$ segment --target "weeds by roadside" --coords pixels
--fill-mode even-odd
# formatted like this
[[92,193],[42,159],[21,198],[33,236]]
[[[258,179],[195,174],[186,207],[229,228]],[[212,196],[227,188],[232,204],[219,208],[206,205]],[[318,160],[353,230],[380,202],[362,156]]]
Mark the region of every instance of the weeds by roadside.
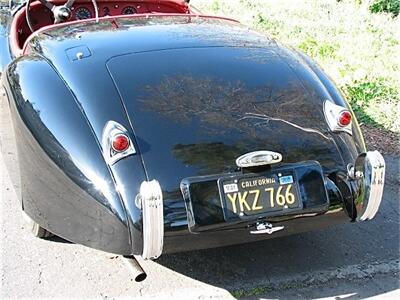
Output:
[[384,12],[392,13],[394,17],[398,16],[400,12],[400,0],[376,0],[369,6],[370,11],[375,13]]

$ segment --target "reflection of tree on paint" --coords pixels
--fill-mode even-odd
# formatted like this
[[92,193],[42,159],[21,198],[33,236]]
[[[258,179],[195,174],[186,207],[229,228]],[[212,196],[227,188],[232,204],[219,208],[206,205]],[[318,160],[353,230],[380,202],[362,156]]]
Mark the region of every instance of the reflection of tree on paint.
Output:
[[[238,130],[256,136],[258,131],[266,127],[276,127],[279,122],[279,130],[283,135],[287,130],[292,131],[294,126],[300,131],[309,131],[310,133],[321,134],[321,128],[316,128],[323,118],[321,110],[315,110],[316,103],[310,100],[306,93],[294,83],[289,84],[282,89],[266,85],[255,88],[248,88],[240,81],[233,83],[211,77],[197,78],[190,75],[164,76],[158,85],[148,85],[144,87],[144,95],[138,100],[142,102],[143,109],[153,111],[178,122],[187,123],[193,121],[199,121],[201,127],[211,132],[218,131]],[[310,111],[315,111],[315,114],[310,114]]]
[[[225,46],[255,48],[251,55],[247,59],[257,59],[261,61],[263,58],[263,50],[276,46],[275,42],[264,35],[251,30],[237,22],[206,17],[178,16],[144,15],[146,16],[132,15],[132,17],[100,19],[98,23],[95,20],[82,23],[72,24],[67,23],[63,26],[52,28],[33,37],[31,44],[35,41],[39,41],[43,38],[59,42],[64,40],[89,37],[87,36],[99,35],[98,38],[105,39],[112,38],[106,33],[129,31],[136,28],[145,26],[146,30],[168,34],[170,41],[186,41],[190,44],[192,42],[197,46]],[[124,45],[129,44],[129,38],[123,38]],[[255,49],[264,49],[258,51]],[[134,32],[131,33],[136,36]]]
[[267,149],[279,152],[283,154],[285,162],[294,162],[317,159],[326,166],[332,167],[340,162],[332,161],[332,152],[336,149],[326,127],[321,127],[324,123],[324,117],[321,109],[315,109],[316,104],[321,106],[321,102],[315,95],[311,97],[300,87],[293,83],[279,89],[267,85],[249,89],[243,82],[239,81],[233,83],[213,78],[196,78],[191,75],[163,76],[159,85],[145,85],[138,100],[141,104],[140,109],[146,111],[151,111],[183,126],[194,124],[204,131],[215,137],[224,135],[224,142],[188,144],[176,144],[172,150],[172,155],[186,165],[199,167],[199,174],[212,174],[232,171],[235,166],[235,159],[244,153],[257,150]]
[[[182,38],[186,37],[203,39],[208,40],[235,40],[234,36],[241,37],[243,42],[249,44],[251,40],[243,34],[243,31],[249,31],[246,27],[235,22],[235,28],[232,27],[230,22],[226,20],[214,19],[203,17],[198,17],[194,18],[190,16],[165,16],[155,15],[157,16],[145,15],[141,16],[137,15],[132,15],[132,17],[116,18],[100,19],[98,23],[95,20],[71,25],[67,23],[64,26],[52,28],[53,29],[46,31],[51,34],[50,37],[56,39],[82,32],[103,32],[119,30],[128,30],[135,27],[146,26],[154,26],[173,25],[163,30],[168,29],[178,34]],[[214,31],[207,30],[203,31],[197,27],[203,24],[209,29],[210,24],[213,26],[219,26],[228,28],[232,30],[236,30],[237,34],[232,35],[229,36],[221,34],[218,30]],[[185,25],[190,25],[180,32],[174,28],[174,24],[180,28]],[[254,42],[260,42],[262,35],[255,33],[259,37]],[[257,45],[259,48],[260,44]]]
[[202,143],[198,144],[181,145],[181,144],[176,145],[172,151],[173,156],[181,161],[185,164],[196,166],[200,169],[200,175],[213,174],[217,174],[222,172],[231,172],[237,170],[237,167],[233,167],[232,164],[236,159],[239,154],[244,152],[244,149],[236,146],[226,145],[222,143]]

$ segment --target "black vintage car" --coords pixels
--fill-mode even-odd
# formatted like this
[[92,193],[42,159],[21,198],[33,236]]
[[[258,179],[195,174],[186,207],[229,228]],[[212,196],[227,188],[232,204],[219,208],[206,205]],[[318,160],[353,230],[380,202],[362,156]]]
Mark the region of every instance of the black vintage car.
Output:
[[369,220],[375,216],[380,204],[384,182],[385,162],[378,152],[367,152],[356,120],[346,100],[318,65],[305,55],[251,30],[231,19],[203,15],[184,0],[105,0],[29,1],[23,3],[2,5],[0,34],[2,85],[5,91],[1,100],[13,125],[21,178],[21,208],[32,220],[35,234],[43,238],[51,233],[73,242],[116,254],[154,259],[165,253],[238,244],[320,228],[337,223]]

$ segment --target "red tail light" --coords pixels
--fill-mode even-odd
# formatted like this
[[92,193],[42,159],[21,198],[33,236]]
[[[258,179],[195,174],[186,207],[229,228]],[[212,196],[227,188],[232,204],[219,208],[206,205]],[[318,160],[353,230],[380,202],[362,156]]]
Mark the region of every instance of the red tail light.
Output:
[[130,138],[127,130],[120,124],[114,121],[109,120],[106,124],[103,130],[102,141],[101,145],[102,147],[103,156],[108,165],[112,165],[124,158],[128,156],[136,154],[136,151],[133,143]]
[[130,144],[129,139],[126,135],[120,134],[113,137],[112,144],[112,148],[117,152],[122,152],[126,151],[129,147]]
[[338,125],[344,127],[350,125],[351,121],[352,121],[352,117],[350,112],[348,111],[342,111],[339,116],[338,119]]
[[332,132],[345,132],[352,135],[352,116],[349,110],[344,106],[336,104],[329,100],[324,101],[324,112],[327,124],[328,124],[329,128]]

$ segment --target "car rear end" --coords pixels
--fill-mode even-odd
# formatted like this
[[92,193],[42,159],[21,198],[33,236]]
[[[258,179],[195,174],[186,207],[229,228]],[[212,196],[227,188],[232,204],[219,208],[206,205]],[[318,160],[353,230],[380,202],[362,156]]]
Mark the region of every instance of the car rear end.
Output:
[[[27,47],[27,53],[37,52],[49,62],[72,92],[65,101],[72,106],[70,99],[76,100],[75,114],[81,113],[90,128],[89,138],[93,145],[97,145],[102,155],[97,164],[106,171],[112,197],[119,206],[121,219],[126,227],[122,239],[127,241],[123,248],[111,249],[116,253],[126,254],[128,246],[133,254],[148,258],[157,258],[163,253],[215,247],[243,243],[315,229],[346,221],[364,220],[374,218],[381,199],[384,177],[384,161],[379,153],[366,151],[358,125],[350,108],[333,84],[319,68],[306,57],[246,28],[235,22],[223,19],[186,15],[160,16],[125,17],[100,20],[101,26],[93,21],[58,28],[36,35]],[[77,151],[67,159],[90,179],[98,174],[96,168],[83,169],[81,150],[86,144],[80,143]],[[49,127],[51,113],[46,111],[45,97],[40,97],[35,103],[35,117]],[[79,226],[73,222],[65,223],[66,218],[51,219],[57,230],[85,226],[86,218],[79,218]],[[41,203],[48,215],[65,215],[54,203],[65,201],[56,197],[53,201]],[[61,132],[51,138],[63,143],[80,138],[79,134]],[[102,251],[110,249],[107,236],[97,226],[92,230],[101,233]],[[70,240],[80,242],[71,229],[66,237]],[[114,207],[108,204],[107,217],[115,213]],[[90,184],[99,188],[102,181],[91,179]],[[54,110],[63,112],[63,107],[54,103]],[[63,39],[55,41],[51,34],[62,35]],[[71,204],[76,200],[65,192]],[[88,53],[83,57],[77,58],[77,53]],[[34,57],[32,65],[42,60]],[[74,215],[72,205],[68,215]]]
[[[365,148],[353,113],[341,97],[338,102],[311,68],[293,52],[271,43],[269,47],[216,47],[164,50],[117,56],[109,60],[107,67],[123,100],[135,133],[135,139],[149,179],[156,180],[162,192],[164,211],[163,219],[165,234],[164,252],[188,250],[248,242],[320,228],[347,220],[363,219],[363,213],[354,203],[355,196],[372,187],[363,176],[356,177],[356,167]],[[360,174],[370,172],[369,176],[383,178],[384,161],[378,153],[368,153],[378,161],[378,168],[364,165]],[[380,191],[373,199],[381,199]]]

